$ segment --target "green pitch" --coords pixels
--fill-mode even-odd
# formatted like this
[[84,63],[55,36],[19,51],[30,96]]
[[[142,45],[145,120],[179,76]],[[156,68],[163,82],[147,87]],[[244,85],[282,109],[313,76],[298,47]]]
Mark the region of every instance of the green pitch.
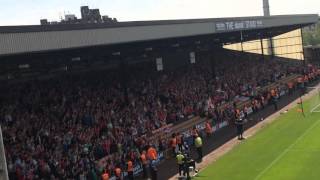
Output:
[[199,173],[195,179],[198,180],[281,180],[320,180],[320,113],[310,113],[309,111],[313,106],[311,102],[318,97],[314,97],[304,103],[304,108],[306,112],[306,117],[304,118],[301,113],[297,112],[297,108],[292,109],[287,113],[282,115],[275,121],[263,129],[253,136],[243,141],[239,145],[222,157]]

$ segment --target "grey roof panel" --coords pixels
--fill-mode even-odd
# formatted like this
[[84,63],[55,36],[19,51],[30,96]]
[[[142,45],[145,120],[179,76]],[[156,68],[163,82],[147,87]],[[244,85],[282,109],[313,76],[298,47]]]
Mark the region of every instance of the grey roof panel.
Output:
[[[191,19],[169,20],[143,21],[135,21],[121,22],[113,23],[91,24],[67,24],[45,25],[35,25],[13,26],[0,26],[0,33],[12,33],[35,32],[58,31],[77,30],[91,29],[110,28],[127,27],[138,26],[149,26],[164,25],[181,24],[198,23],[215,22],[213,23],[219,22],[236,21],[257,20],[261,20],[276,21],[279,19],[305,19],[304,23],[316,22],[319,18],[317,14],[303,14],[301,15],[281,15],[266,17],[262,16],[242,17],[215,18],[197,19]],[[302,21],[298,23],[303,23]]]
[[52,25],[42,26],[38,25],[32,26],[12,26],[0,27],[0,55],[43,51],[76,48],[104,45],[110,45],[166,39],[190,37],[205,35],[211,35],[219,33],[225,33],[245,31],[258,31],[284,27],[295,27],[297,28],[312,24],[318,21],[318,15],[287,15],[264,17],[250,17],[228,18],[202,19],[180,20],[147,21],[129,22],[124,22],[113,24],[82,24],[60,25]]

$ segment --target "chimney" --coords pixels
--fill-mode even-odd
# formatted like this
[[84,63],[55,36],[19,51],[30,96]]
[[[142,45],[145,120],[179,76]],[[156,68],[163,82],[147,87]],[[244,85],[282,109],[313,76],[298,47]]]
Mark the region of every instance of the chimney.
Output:
[[263,4],[264,16],[270,16],[269,1],[270,0],[263,0]]

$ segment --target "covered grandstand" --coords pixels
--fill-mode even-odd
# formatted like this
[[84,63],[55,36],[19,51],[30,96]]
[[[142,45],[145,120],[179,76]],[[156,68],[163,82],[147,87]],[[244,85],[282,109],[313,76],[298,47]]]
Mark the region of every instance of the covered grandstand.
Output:
[[[130,62],[128,59],[141,60],[141,59],[155,61],[156,58],[160,57],[166,52],[174,52],[177,50],[181,50],[197,53],[197,51],[208,50],[217,47],[223,47],[251,52],[288,57],[294,57],[294,59],[303,59],[302,50],[302,41],[299,29],[305,26],[315,23],[318,17],[317,15],[286,15],[284,16],[258,17],[228,18],[183,20],[132,22],[123,22],[111,25],[101,24],[46,25],[28,26],[18,26],[0,27],[0,38],[2,42],[0,45],[0,56],[2,65],[0,70],[2,79],[15,71],[21,71],[18,65],[28,64],[29,69],[35,74],[38,70],[47,72],[51,69],[62,68],[69,65],[77,59],[92,65],[101,63],[108,64],[108,61],[113,61],[120,58]],[[274,41],[280,41],[269,44],[265,43],[265,39],[278,36],[292,31],[295,33]],[[252,43],[249,41],[262,39],[262,42]],[[163,57],[164,64],[168,61],[173,61]],[[283,56],[286,54],[292,54],[295,56]]]
[[[110,152],[98,154],[92,149],[97,148],[95,144],[102,144],[117,133],[108,131],[95,134],[96,124],[104,122],[107,128],[126,128],[131,123],[123,123],[120,115],[111,120],[104,116],[113,116],[113,113],[123,113],[129,119],[135,117],[132,109],[140,105],[153,115],[145,115],[154,123],[146,127],[152,127],[150,133],[138,128],[124,133],[123,137],[134,132],[139,135],[148,137],[149,144],[156,145],[159,152],[159,161],[163,161],[167,146],[159,148],[159,137],[165,138],[163,132],[182,132],[187,136],[193,126],[201,128],[209,113],[207,107],[194,105],[198,99],[206,100],[211,96],[218,99],[212,108],[212,114],[221,109],[227,109],[222,115],[225,119],[214,122],[215,130],[225,127],[232,119],[232,105],[236,104],[243,109],[255,99],[263,106],[262,98],[270,88],[278,88],[279,92],[286,93],[286,83],[305,73],[314,73],[315,68],[295,60],[304,60],[302,44],[301,28],[316,23],[319,15],[283,15],[281,16],[178,20],[131,22],[120,22],[116,24],[74,24],[30,26],[16,26],[0,27],[0,79],[2,84],[0,102],[0,120],[4,133],[4,143],[7,154],[9,174],[14,177],[13,169],[17,160],[32,164],[28,158],[34,159],[39,163],[49,164],[51,172],[29,172],[46,178],[51,175],[72,178],[75,172],[79,177],[79,170],[89,173],[94,167],[85,167],[70,160],[77,169],[72,169],[71,175],[60,171],[52,162],[44,162],[49,154],[42,153],[29,155],[27,151],[37,148],[51,148],[50,143],[63,143],[63,149],[65,154],[84,148],[89,155],[93,151],[89,159],[103,168],[110,164]],[[258,93],[253,95],[246,94],[238,97],[236,77],[225,77],[225,73],[231,74],[241,68],[249,74],[239,75],[249,82],[242,82],[250,84],[247,76],[255,76],[259,88]],[[17,136],[18,143],[25,140],[17,134],[22,127],[29,127],[28,123],[16,123],[26,118],[26,122],[45,122],[50,124],[56,119],[58,124],[48,127],[44,124],[36,125],[25,132],[28,136],[39,137],[41,142],[29,142],[35,147],[20,147],[11,138]],[[136,144],[138,140],[131,140],[119,145],[141,150]],[[87,147],[86,133],[93,134],[91,139],[99,139]],[[169,98],[176,99],[179,93],[185,93],[183,97],[179,97],[183,102],[172,103]],[[80,134],[75,144],[69,142],[73,133]],[[139,162],[135,162],[136,167],[134,174],[138,175],[142,170]],[[118,106],[117,101],[124,102],[119,108],[124,110],[111,110],[112,105]],[[59,153],[60,149],[55,152],[54,157],[63,159]],[[58,136],[53,139],[48,137],[48,132]],[[60,139],[58,133],[71,135]],[[20,155],[15,149],[17,147],[26,154]],[[253,112],[258,111],[258,107],[249,106]],[[58,108],[63,104],[70,112]],[[83,121],[72,119],[73,113]],[[200,91],[204,87],[213,92]],[[108,88],[109,84],[116,85],[113,89]],[[123,148],[123,151],[134,151],[129,148]],[[103,114],[100,122],[96,116]],[[54,128],[64,123],[64,128]],[[221,88],[226,92],[213,91]],[[103,107],[104,99],[109,106]],[[57,168],[54,174],[51,166]],[[19,82],[23,88],[15,86]],[[138,101],[149,102],[142,105]],[[168,111],[175,115],[172,119]],[[273,77],[264,79],[264,75]],[[181,89],[189,90],[193,92],[185,92]],[[120,142],[109,142],[116,145]],[[194,93],[198,96],[190,98]],[[272,43],[266,42],[273,38]],[[225,86],[223,80],[229,83]],[[70,101],[69,96],[75,97]],[[37,128],[41,129],[37,135]],[[148,101],[157,101],[155,104]],[[155,115],[158,120],[153,120]],[[246,67],[258,67],[252,69]],[[160,139],[165,143],[166,139]],[[0,168],[4,169],[4,163]],[[240,100],[234,101],[235,97]],[[16,97],[18,93],[21,97]],[[85,154],[82,158],[87,158]]]

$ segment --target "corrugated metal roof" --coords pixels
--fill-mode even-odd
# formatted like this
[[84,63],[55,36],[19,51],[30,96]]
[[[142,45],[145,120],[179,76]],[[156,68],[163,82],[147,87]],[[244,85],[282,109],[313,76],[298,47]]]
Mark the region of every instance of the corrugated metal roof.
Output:
[[[256,19],[265,20],[283,18],[292,18],[296,17],[301,18],[314,18],[318,19],[319,18],[317,14],[303,14],[301,15],[282,15],[266,17],[262,16],[242,17],[215,18],[197,19],[191,19],[169,20],[143,21],[134,21],[122,22],[112,23],[90,24],[66,24],[44,25],[35,25],[13,26],[0,26],[0,33],[12,33],[37,32],[58,31],[76,30],[95,29],[99,29],[124,27],[145,26],[169,25],[176,24],[190,24],[194,23],[215,22],[235,21],[256,20]],[[314,22],[304,22],[307,23],[316,23]]]

